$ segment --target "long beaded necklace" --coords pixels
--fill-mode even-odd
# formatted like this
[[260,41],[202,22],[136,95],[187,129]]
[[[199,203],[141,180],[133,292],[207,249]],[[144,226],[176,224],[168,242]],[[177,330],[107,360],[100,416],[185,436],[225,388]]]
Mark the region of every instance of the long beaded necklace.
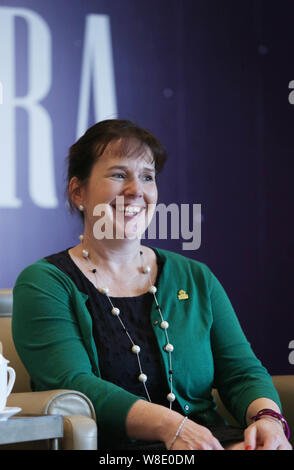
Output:
[[[109,291],[108,287],[102,287],[98,286],[97,269],[91,265],[90,255],[88,250],[82,248],[82,256],[88,263],[90,267],[90,272],[95,275],[95,286],[98,291],[107,297],[111,308],[111,313],[113,317],[117,318],[130,341],[131,345],[131,352],[136,355],[139,368],[139,372],[138,379],[143,385],[148,401],[151,402],[151,400],[146,383],[148,379],[147,375],[143,371],[140,358],[141,347],[134,342],[121,317],[121,313],[119,309],[113,305],[111,298],[109,296]],[[160,323],[160,327],[163,331],[165,335],[166,343],[163,349],[168,354],[170,391],[167,395],[167,400],[168,400],[170,409],[172,409],[172,403],[176,398],[173,392],[173,381],[172,358],[172,353],[174,349],[173,345],[170,343],[167,331],[169,327],[169,323],[164,320],[160,306],[159,306],[156,294],[157,290],[156,286],[152,285],[151,276],[150,277],[151,268],[143,263],[143,252],[139,251],[142,269],[142,273],[147,274],[149,277],[150,286],[148,292],[153,295],[157,310],[159,314],[161,322]],[[84,236],[80,234],[79,239],[83,244]]]

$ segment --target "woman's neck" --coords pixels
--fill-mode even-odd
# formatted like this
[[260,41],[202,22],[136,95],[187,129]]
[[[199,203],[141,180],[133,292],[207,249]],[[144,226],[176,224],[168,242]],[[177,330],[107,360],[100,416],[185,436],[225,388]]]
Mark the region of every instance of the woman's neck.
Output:
[[[69,254],[75,263],[83,273],[95,286],[107,286],[110,290],[110,295],[116,297],[130,297],[140,295],[148,291],[150,283],[154,284],[156,280],[158,270],[156,256],[153,250],[140,244],[140,240],[97,240],[87,236],[87,232],[85,231],[83,240],[80,244],[69,250]],[[143,267],[149,266],[150,270],[148,275],[143,275]],[[87,259],[83,255],[83,250],[87,250],[89,256]],[[93,268],[97,270],[93,275]],[[143,256],[139,255],[142,251]]]
[[142,248],[140,240],[136,238],[135,240],[125,239],[106,239],[98,240],[94,238],[92,233],[89,233],[85,230],[83,241],[80,246],[81,254],[83,249],[87,250],[92,263],[114,274],[121,274],[121,270],[138,265],[139,259],[139,253]]

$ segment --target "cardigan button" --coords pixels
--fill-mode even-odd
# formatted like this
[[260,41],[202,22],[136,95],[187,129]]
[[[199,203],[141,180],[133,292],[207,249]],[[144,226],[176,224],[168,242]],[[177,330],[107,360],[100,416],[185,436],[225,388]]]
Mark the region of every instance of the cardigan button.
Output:
[[189,406],[187,403],[184,407],[185,411],[188,411],[190,407]]

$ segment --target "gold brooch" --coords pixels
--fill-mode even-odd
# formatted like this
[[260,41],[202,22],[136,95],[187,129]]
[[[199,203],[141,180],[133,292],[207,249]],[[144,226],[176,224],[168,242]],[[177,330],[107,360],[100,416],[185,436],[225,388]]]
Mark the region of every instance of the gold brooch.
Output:
[[185,290],[182,290],[182,289],[178,291],[178,299],[181,300],[188,299],[189,297],[187,293],[186,294]]

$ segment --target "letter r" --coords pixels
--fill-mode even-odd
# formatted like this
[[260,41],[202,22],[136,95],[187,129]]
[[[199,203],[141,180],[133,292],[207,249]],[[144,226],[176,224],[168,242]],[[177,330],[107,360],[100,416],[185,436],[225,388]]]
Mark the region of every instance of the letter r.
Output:
[[[46,110],[38,103],[47,95],[51,85],[51,41],[49,28],[43,19],[36,13],[25,8],[0,7],[0,62],[2,66],[0,70],[0,77],[5,93],[5,99],[0,108],[0,161],[4,176],[0,188],[0,207],[21,207],[22,201],[16,196],[16,137],[15,133],[16,115],[16,107],[22,108],[27,112],[28,120],[28,151],[29,159],[28,163],[29,193],[34,203],[41,207],[52,208],[58,205],[55,190],[53,153],[52,148],[52,131],[50,118]],[[28,93],[22,97],[15,97],[16,80],[15,71],[15,17],[21,17],[26,21],[28,33]]]

